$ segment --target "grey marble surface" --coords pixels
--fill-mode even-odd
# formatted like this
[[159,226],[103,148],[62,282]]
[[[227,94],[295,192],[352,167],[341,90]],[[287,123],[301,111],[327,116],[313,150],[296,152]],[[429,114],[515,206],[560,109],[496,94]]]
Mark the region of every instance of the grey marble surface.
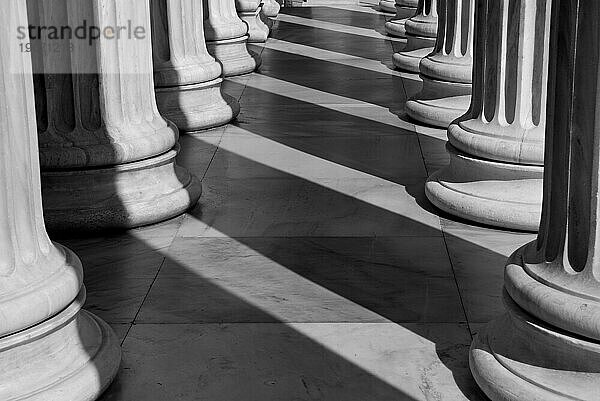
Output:
[[[420,88],[419,79],[408,74],[387,73],[372,63],[384,62],[400,44],[382,37],[374,28],[385,23],[385,16],[367,6],[341,6],[292,9],[293,22],[278,21],[274,35],[278,47],[252,46],[264,56],[260,72],[227,80],[223,87],[243,104],[239,120],[221,128],[181,138],[180,163],[202,178],[204,191],[199,205],[182,218],[108,237],[62,240],[82,256],[88,293],[87,308],[108,320],[123,342],[123,361],[119,375],[101,401],[162,400],[484,400],[468,370],[467,352],[472,336],[484,323],[501,313],[502,270],[507,256],[534,236],[467,224],[440,213],[424,198],[423,185],[426,175],[446,164],[445,132],[403,120],[403,102]],[[317,50],[294,55],[306,47]]]

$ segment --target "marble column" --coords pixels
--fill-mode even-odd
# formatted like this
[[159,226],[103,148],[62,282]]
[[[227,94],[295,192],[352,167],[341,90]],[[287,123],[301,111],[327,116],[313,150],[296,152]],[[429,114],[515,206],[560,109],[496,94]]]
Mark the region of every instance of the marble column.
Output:
[[600,394],[600,239],[600,202],[599,198],[600,158],[600,40],[600,2],[585,0],[554,0],[552,6],[551,50],[546,138],[544,193],[542,220],[537,240],[516,251],[508,261],[504,279],[506,314],[485,327],[474,340],[470,354],[470,366],[477,383],[492,400],[514,401],[597,400]]
[[405,22],[411,17],[415,15],[417,8],[418,4],[418,0],[395,0],[396,15],[393,19],[385,23],[385,29],[388,34],[392,36],[401,37],[405,37],[406,35]]
[[426,185],[426,193],[431,202],[439,208],[457,216],[478,222],[507,228],[534,231],[538,229],[541,209],[546,105],[550,1],[539,0],[499,1],[484,0],[477,2],[472,100],[468,112],[449,126],[448,131],[450,162],[448,166],[432,175]]
[[423,84],[421,92],[407,102],[406,111],[409,116],[418,121],[440,127],[447,128],[449,124],[457,118],[465,114],[470,105],[472,73],[475,0],[439,0],[437,40],[433,52],[421,60],[419,69]]
[[247,41],[250,43],[261,43],[266,41],[269,35],[270,29],[263,21],[260,16],[261,6],[261,0],[234,0],[239,18],[248,26],[248,37]]
[[222,66],[208,53],[205,42],[203,24],[203,10],[202,3],[195,0],[151,0],[152,33],[155,91],[159,111],[166,118],[176,124],[181,132],[191,133],[226,124],[239,114],[239,105],[237,100],[223,93],[221,89]]
[[395,0],[379,0],[379,7],[381,11],[389,13],[394,13],[396,12],[395,5]]
[[46,232],[43,219],[31,58],[29,53],[20,50],[28,42],[17,38],[18,26],[28,27],[26,0],[13,0],[4,4],[0,12],[0,162],[0,284],[0,400],[50,400],[73,401],[95,400],[104,391],[116,374],[120,361],[119,342],[112,330],[105,322],[82,309],[85,298],[85,290],[82,284],[82,266],[76,255],[68,249],[51,241]]
[[274,23],[274,19],[278,16],[281,7],[279,3],[275,0],[263,0],[260,13],[260,16],[264,23],[271,29]]
[[260,57],[256,54],[249,52],[247,47],[248,31],[248,27],[238,16],[236,11],[235,0],[203,0],[204,14],[204,29],[207,47],[210,54],[215,57],[222,67],[224,76],[226,77],[244,74],[253,72],[260,65]]
[[393,63],[397,68],[408,71],[418,73],[421,59],[431,53],[436,42],[438,21],[437,0],[419,0],[416,14],[405,22],[405,26],[407,41],[405,48],[400,52],[393,54]]
[[32,41],[32,52],[35,62],[35,91],[45,216],[47,225],[54,230],[91,230],[134,227],[158,222],[181,214],[196,203],[201,193],[200,182],[184,169],[176,165],[178,131],[176,127],[162,118],[158,111],[154,93],[150,31],[150,6],[148,1],[92,0],[83,2],[79,0],[29,0],[29,11],[35,23],[44,26],[96,26],[106,30],[112,27],[128,27],[139,32],[137,36],[126,31],[119,40],[102,35],[96,39],[75,39],[56,42],[52,40]]

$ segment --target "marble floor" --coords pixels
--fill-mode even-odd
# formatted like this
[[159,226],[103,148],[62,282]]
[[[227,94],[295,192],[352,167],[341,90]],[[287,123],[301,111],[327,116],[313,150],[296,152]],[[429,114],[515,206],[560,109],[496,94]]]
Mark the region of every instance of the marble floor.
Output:
[[111,324],[122,340],[123,360],[119,375],[102,401],[233,400],[484,400],[468,371],[468,348],[476,329],[502,312],[501,294],[503,265],[509,253],[534,238],[532,234],[503,231],[471,224],[440,213],[425,199],[423,185],[427,175],[446,163],[445,132],[408,121],[403,112],[404,101],[421,87],[417,76],[391,70],[391,54],[405,43],[382,35],[385,20],[391,18],[366,2],[356,6],[340,5],[283,9],[270,41],[252,49],[262,54],[263,64],[257,73],[227,80],[225,90],[240,100],[243,112],[231,125],[181,139],[180,163],[202,178],[204,190],[200,203],[186,215],[160,224],[111,236],[59,239],[78,253],[84,262],[88,308]]

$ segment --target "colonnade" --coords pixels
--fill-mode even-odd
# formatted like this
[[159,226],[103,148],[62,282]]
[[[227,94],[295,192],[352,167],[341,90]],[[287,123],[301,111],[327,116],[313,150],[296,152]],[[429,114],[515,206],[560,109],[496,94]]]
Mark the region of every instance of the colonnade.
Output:
[[[119,342],[109,325],[82,309],[85,299],[81,262],[72,251],[50,240],[45,227],[55,231],[82,231],[129,228],[154,223],[179,215],[197,203],[202,191],[199,179],[175,162],[180,134],[195,134],[230,122],[240,111],[238,101],[221,90],[222,77],[250,73],[260,64],[260,57],[248,50],[249,32],[261,23],[267,34],[280,8],[276,2],[265,0],[264,4],[231,0],[43,0],[10,0],[0,11],[0,187],[0,348],[0,400],[96,400],[112,380],[120,364]],[[95,38],[75,36],[58,39],[47,36],[19,39],[18,31],[30,25],[34,27],[97,27],[101,33]],[[249,3],[253,3],[253,19],[246,18]],[[124,29],[130,32],[117,39]]]
[[[600,126],[598,122],[600,65],[600,4],[583,0],[476,0],[438,0],[436,10],[420,0],[417,13],[405,22],[408,42],[404,50],[393,55],[396,68],[419,73],[423,83],[422,91],[406,103],[406,115],[421,123],[447,128],[449,164],[429,177],[425,186],[426,195],[435,206],[459,217],[492,226],[539,232],[537,240],[516,251],[508,260],[504,278],[504,301],[507,312],[481,330],[471,346],[470,365],[473,377],[491,400],[595,400],[600,392],[600,292],[599,229]],[[423,28],[418,35],[409,31],[410,20],[428,21],[433,28],[433,14],[437,16],[437,42],[429,48],[425,41],[415,41],[415,36],[427,37]]]
[[[0,11],[0,185],[0,384],[0,399],[27,399],[94,400],[112,382],[121,358],[117,339],[108,325],[82,308],[85,298],[81,263],[72,251],[50,240],[46,231],[128,228],[157,222],[181,214],[197,202],[202,192],[200,181],[176,162],[179,134],[192,134],[230,122],[239,112],[239,103],[221,90],[222,77],[250,73],[260,65],[260,57],[248,50],[247,41],[265,41],[280,6],[275,1],[231,0],[89,0],[11,0]],[[506,265],[504,301],[508,312],[482,329],[469,350],[471,371],[480,388],[493,400],[539,400],[594,399],[600,392],[600,270],[598,259],[600,150],[600,47],[600,3],[583,0],[436,0],[381,2],[380,6],[396,12],[396,18],[385,26],[388,33],[408,38],[406,48],[392,56],[397,67],[420,75],[424,89],[405,104],[409,118],[447,129],[450,164],[429,177],[425,189],[428,198],[439,208],[460,217],[497,226],[539,232],[537,240],[516,251]],[[31,23],[38,25],[137,26],[152,40],[98,38],[92,41],[31,42],[31,53],[21,51],[16,29]]]

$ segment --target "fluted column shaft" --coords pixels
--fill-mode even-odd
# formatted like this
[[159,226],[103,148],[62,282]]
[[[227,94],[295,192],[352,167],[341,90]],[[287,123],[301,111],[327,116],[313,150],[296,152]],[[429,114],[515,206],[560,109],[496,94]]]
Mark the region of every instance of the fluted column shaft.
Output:
[[181,131],[190,133],[225,124],[233,119],[239,112],[239,105],[236,100],[221,92],[222,68],[208,52],[205,42],[203,24],[203,10],[202,3],[195,0],[151,0],[152,34],[154,74],[158,107],[162,115],[176,124]]
[[419,69],[423,84],[422,91],[407,102],[406,109],[408,115],[416,120],[429,124],[445,128],[454,120],[464,114],[469,107],[471,90],[473,55],[474,21],[475,0],[439,0],[438,21],[438,29],[436,43],[431,53],[421,60]]
[[79,39],[75,37],[61,42],[62,51],[47,51],[56,49],[53,40],[46,36],[32,42],[32,51],[36,69],[35,91],[46,224],[53,229],[83,230],[131,227],[160,221],[183,212],[196,202],[200,194],[200,184],[186,171],[175,165],[178,134],[176,127],[166,122],[159,113],[155,102],[150,31],[150,10],[148,1],[95,0],[84,2],[77,0],[29,0],[29,11],[34,23],[44,26],[64,26],[129,27],[145,33],[141,36],[124,36],[119,39],[102,36],[96,39]]
[[598,44],[600,37],[600,3],[581,0],[554,0],[552,7],[552,32],[546,136],[544,191],[542,220],[537,240],[518,250],[510,259],[505,272],[505,281],[507,314],[489,325],[474,342],[471,351],[471,368],[478,383],[493,400],[589,400],[596,399],[600,393],[600,243],[600,201],[598,197],[600,186],[600,51]]
[[266,41],[269,35],[270,29],[263,21],[260,16],[261,4],[261,0],[234,0],[239,18],[248,26],[248,43],[261,43]]
[[427,55],[432,51],[436,41],[438,21],[438,0],[419,0],[416,14],[405,22],[405,26],[407,41],[406,47],[400,52],[393,54],[393,63],[397,68],[418,73],[421,59]]
[[20,50],[28,41],[17,39],[17,27],[28,27],[26,0],[14,0],[3,5],[0,12],[0,151],[0,262],[0,399],[9,400],[31,397],[37,399],[86,400],[95,399],[108,385],[116,373],[120,359],[118,340],[106,323],[81,309],[85,296],[82,280],[82,269],[78,258],[69,250],[49,240],[43,219],[31,58],[29,53]]
[[392,36],[401,37],[406,37],[406,32],[405,25],[406,21],[416,13],[418,4],[418,0],[396,0],[395,2],[396,14],[393,19],[385,23],[385,29],[388,34]]
[[542,186],[547,72],[549,45],[549,14],[550,1],[506,0],[498,1],[485,0],[477,2],[472,94],[471,104],[468,112],[448,127],[450,166],[432,175],[427,186],[428,197],[435,205],[448,212],[470,220],[503,227],[534,231],[538,229],[541,207],[541,190]]
[[260,59],[258,55],[249,52],[247,48],[248,32],[248,26],[237,16],[235,0],[203,0],[204,16],[204,28],[207,47],[210,54],[215,57],[222,67],[224,76],[232,76],[249,73],[255,70],[260,65]]

